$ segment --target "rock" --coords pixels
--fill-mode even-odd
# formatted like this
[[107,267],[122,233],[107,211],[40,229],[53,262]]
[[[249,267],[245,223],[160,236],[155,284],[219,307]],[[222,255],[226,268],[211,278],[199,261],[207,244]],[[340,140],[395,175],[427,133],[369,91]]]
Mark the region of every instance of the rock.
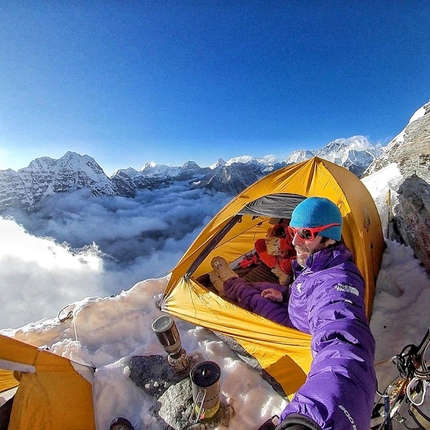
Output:
[[[392,163],[396,163],[403,177],[403,182],[399,183],[394,191],[397,196],[392,208],[391,229],[396,235],[395,239],[410,246],[426,270],[430,275],[430,102],[428,102],[414,114],[410,121],[403,131],[388,144],[383,153],[376,161],[369,166],[365,174],[371,174]],[[390,234],[389,239],[394,239]]]
[[405,243],[413,249],[416,256],[424,266],[427,272],[430,273],[430,187],[428,183],[415,175],[405,179],[399,188],[398,193],[398,199],[399,203],[395,208],[397,229],[401,235]]
[[167,363],[167,356],[155,355],[149,356],[133,356],[130,362],[130,378],[135,384],[141,388],[148,394],[157,399],[172,385],[188,377],[189,368],[180,373],[176,373],[172,367]]
[[234,409],[230,404],[220,397],[221,403],[219,410],[211,420],[202,420],[195,424],[189,422],[189,418],[193,409],[192,387],[189,374],[194,365],[204,360],[200,355],[189,357],[190,366],[182,372],[175,372],[172,366],[167,362],[167,356],[153,355],[149,356],[135,356],[130,359],[130,379],[139,387],[157,400],[157,404],[151,408],[150,412],[155,418],[162,430],[210,430],[221,424],[226,427],[234,413]]

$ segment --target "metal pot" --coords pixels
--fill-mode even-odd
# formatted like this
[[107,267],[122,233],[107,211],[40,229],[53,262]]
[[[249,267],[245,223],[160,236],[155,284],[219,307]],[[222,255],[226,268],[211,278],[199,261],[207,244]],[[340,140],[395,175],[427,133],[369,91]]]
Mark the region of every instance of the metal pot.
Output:
[[190,372],[190,377],[192,386],[193,400],[193,408],[190,418],[190,422],[196,423],[201,420],[207,420],[213,418],[220,408],[220,378],[221,372],[220,368],[215,362],[209,361],[204,361],[195,365]]
[[163,347],[167,354],[171,355],[175,355],[181,351],[181,343],[180,336],[178,330],[174,321],[169,315],[164,315],[157,318],[152,324],[152,328],[158,339],[160,343]]

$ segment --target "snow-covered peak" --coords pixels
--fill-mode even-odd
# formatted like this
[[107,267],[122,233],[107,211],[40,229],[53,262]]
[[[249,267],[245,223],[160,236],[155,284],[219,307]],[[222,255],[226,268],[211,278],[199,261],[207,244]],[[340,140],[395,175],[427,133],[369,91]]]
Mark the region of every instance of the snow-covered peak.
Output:
[[225,165],[229,166],[235,163],[240,163],[244,164],[257,163],[261,165],[266,165],[271,166],[282,161],[274,155],[268,155],[261,157],[255,157],[248,155],[244,155],[242,156],[234,157],[228,160],[225,164]]
[[201,168],[198,164],[193,161],[188,161],[182,165],[182,169],[185,170],[199,170]]
[[177,176],[181,168],[177,166],[162,165],[162,164],[159,165],[153,162],[149,162],[151,163],[146,163],[142,169],[141,174],[147,177],[160,176],[168,176],[173,177]]
[[314,152],[309,150],[296,150],[298,151],[293,151],[290,155],[287,160],[287,164],[293,164],[301,162],[309,159],[313,157],[314,156]]
[[234,157],[228,160],[225,164],[226,165],[231,165],[235,163],[242,163],[247,164],[253,161],[255,159],[251,156],[247,155],[242,155],[244,156],[240,156]]
[[357,135],[347,138],[342,138],[336,139],[330,142],[324,147],[318,150],[308,150],[294,151],[287,160],[287,164],[291,164],[303,161],[316,156],[327,160],[339,165],[346,167],[358,176],[360,176],[371,162],[379,156],[381,152],[381,144],[371,144],[366,136]]
[[359,136],[353,136],[349,138],[340,138],[330,142],[325,147],[320,150],[321,152],[334,151],[338,153],[343,152],[352,151],[350,150],[359,151],[367,151],[368,149],[373,147],[367,138],[368,137],[357,135]]
[[227,163],[222,158],[218,158],[217,162],[209,167],[212,169],[216,169],[216,168],[225,166]]
[[56,193],[71,192],[86,188],[90,190],[93,195],[114,195],[118,192],[115,186],[92,157],[86,155],[82,156],[70,151],[58,160],[47,157],[43,157],[33,160],[28,167],[20,169],[16,172],[2,171],[2,185],[0,191],[0,200],[3,206],[14,206],[31,208],[41,200]]
[[155,168],[158,165],[153,161],[145,163],[141,170],[144,171],[142,170],[147,170]]
[[353,150],[360,151],[367,150],[372,147],[372,145],[369,141],[367,137],[358,135],[359,136],[353,136],[349,138],[335,139],[337,140],[333,141],[338,143],[340,147],[349,150]]
[[135,177],[140,175],[141,173],[132,167],[130,167],[123,169],[119,169],[113,173],[112,177],[114,177],[122,173],[127,175],[130,177]]

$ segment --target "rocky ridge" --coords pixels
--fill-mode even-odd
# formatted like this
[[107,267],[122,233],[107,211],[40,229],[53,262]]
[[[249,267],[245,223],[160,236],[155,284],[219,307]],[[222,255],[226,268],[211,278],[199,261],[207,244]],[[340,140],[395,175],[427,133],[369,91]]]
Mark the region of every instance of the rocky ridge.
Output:
[[379,158],[369,165],[364,175],[369,175],[393,163],[396,164],[403,178],[397,189],[391,191],[391,195],[386,199],[389,201],[393,234],[412,248],[416,256],[430,274],[430,101],[414,113],[405,129],[388,144]]

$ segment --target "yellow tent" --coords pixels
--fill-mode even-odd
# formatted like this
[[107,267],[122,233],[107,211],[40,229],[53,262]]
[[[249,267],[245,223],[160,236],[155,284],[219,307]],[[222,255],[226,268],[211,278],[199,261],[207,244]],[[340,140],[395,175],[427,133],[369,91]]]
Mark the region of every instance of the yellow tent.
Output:
[[373,199],[361,181],[345,168],[316,157],[310,160],[275,171],[253,184],[234,198],[209,222],[178,263],[171,273],[161,307],[165,312],[232,338],[258,361],[260,367],[280,384],[287,395],[293,394],[304,381],[309,370],[311,361],[310,337],[296,330],[284,327],[245,310],[223,299],[202,284],[199,280],[212,270],[210,262],[214,256],[221,255],[230,262],[239,261],[243,255],[252,250],[256,239],[264,237],[272,218],[289,218],[294,207],[307,196],[319,196],[328,198],[338,205],[343,217],[343,240],[353,253],[356,262],[362,273],[366,283],[366,308],[369,318],[371,313],[376,280],[380,266],[384,245],[380,219]]
[[84,430],[95,429],[94,413],[92,395],[92,383],[93,369],[47,351],[0,334],[0,396],[14,387],[18,387],[14,397],[8,430],[41,429]]

